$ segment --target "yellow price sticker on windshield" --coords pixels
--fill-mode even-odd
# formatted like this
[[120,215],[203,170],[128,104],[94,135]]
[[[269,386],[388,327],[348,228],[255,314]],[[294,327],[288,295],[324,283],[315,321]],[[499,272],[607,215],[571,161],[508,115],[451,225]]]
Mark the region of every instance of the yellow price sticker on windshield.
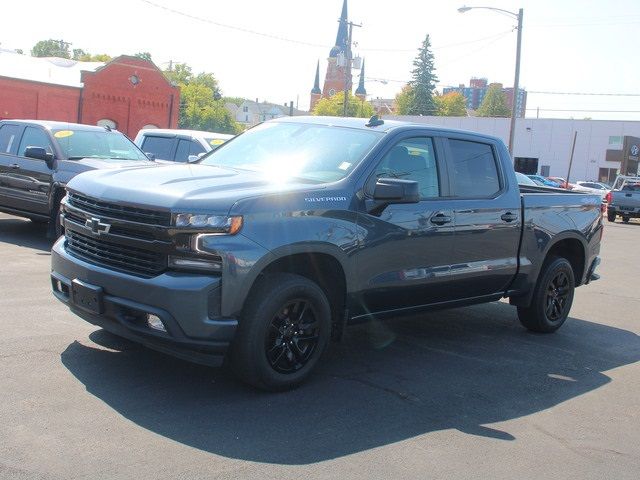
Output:
[[224,139],[213,139],[209,142],[212,146],[216,145],[220,145],[226,142],[225,141]]
[[62,131],[55,132],[54,135],[55,138],[65,138],[73,135],[74,133],[73,131],[69,130],[60,130]]

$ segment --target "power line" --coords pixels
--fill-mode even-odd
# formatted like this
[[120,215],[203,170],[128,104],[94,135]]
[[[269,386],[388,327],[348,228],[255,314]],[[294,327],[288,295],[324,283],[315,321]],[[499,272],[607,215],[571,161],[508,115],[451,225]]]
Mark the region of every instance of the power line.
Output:
[[588,109],[556,109],[534,108],[527,108],[526,111],[537,111],[560,112],[572,112],[595,113],[640,113],[640,110],[610,110]]
[[591,96],[606,96],[629,97],[640,97],[640,93],[603,93],[581,92],[565,92],[543,91],[528,91],[528,93],[535,94],[561,95]]

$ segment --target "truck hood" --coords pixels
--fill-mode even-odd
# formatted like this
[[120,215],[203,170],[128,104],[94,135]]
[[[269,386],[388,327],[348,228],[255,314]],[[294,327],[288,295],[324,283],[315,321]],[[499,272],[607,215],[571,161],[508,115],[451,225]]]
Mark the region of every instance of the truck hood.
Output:
[[273,183],[263,173],[197,164],[174,164],[154,168],[138,168],[99,170],[91,171],[75,177],[68,184],[69,189],[87,196],[110,202],[174,211],[195,212],[227,213],[236,201],[246,198],[270,194],[303,191],[312,188],[317,189],[318,185],[297,180],[286,183]]

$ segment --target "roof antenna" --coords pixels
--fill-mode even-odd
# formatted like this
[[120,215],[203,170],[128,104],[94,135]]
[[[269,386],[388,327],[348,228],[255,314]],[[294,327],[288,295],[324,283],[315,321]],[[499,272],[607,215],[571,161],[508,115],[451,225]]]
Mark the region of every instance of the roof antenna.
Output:
[[105,130],[109,132],[113,131],[112,130],[110,126],[108,125],[104,125]]
[[380,119],[377,114],[374,114],[369,120],[369,122],[364,126],[370,127],[374,127],[379,126],[384,124],[384,120]]

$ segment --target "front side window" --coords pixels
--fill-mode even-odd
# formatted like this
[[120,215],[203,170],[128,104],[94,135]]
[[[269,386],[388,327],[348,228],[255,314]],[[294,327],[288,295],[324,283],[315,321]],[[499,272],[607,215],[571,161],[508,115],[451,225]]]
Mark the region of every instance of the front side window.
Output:
[[0,127],[0,153],[12,153],[15,149],[17,142],[17,135],[21,128],[16,125],[4,125]]
[[50,141],[46,133],[41,129],[34,127],[26,127],[25,131],[22,137],[18,151],[19,156],[24,156],[27,147],[41,147],[45,149],[47,153],[53,154],[53,149]]
[[453,169],[452,184],[454,196],[468,198],[480,197],[484,198],[494,196],[500,189],[499,177],[492,145],[470,141],[449,139],[449,144],[452,157],[451,162]]
[[94,158],[120,160],[148,160],[136,145],[120,132],[103,130],[99,129],[93,130],[86,130],[62,129],[51,131],[61,149],[65,157],[71,160],[87,158]]
[[438,197],[440,193],[437,168],[432,139],[427,137],[417,137],[400,141],[387,153],[378,166],[375,173],[376,178],[399,178],[418,182],[421,199]]
[[202,159],[201,164],[235,168],[261,172],[274,181],[281,181],[293,177],[320,183],[337,181],[345,177],[360,163],[382,136],[381,132],[332,126],[283,122],[262,124],[247,131],[222,148],[215,150]]
[[176,150],[175,159],[176,162],[187,162],[188,158],[190,154],[190,145],[191,141],[184,139],[180,139]]
[[172,160],[173,138],[153,136],[146,136],[141,149],[146,153],[152,153],[157,159]]

